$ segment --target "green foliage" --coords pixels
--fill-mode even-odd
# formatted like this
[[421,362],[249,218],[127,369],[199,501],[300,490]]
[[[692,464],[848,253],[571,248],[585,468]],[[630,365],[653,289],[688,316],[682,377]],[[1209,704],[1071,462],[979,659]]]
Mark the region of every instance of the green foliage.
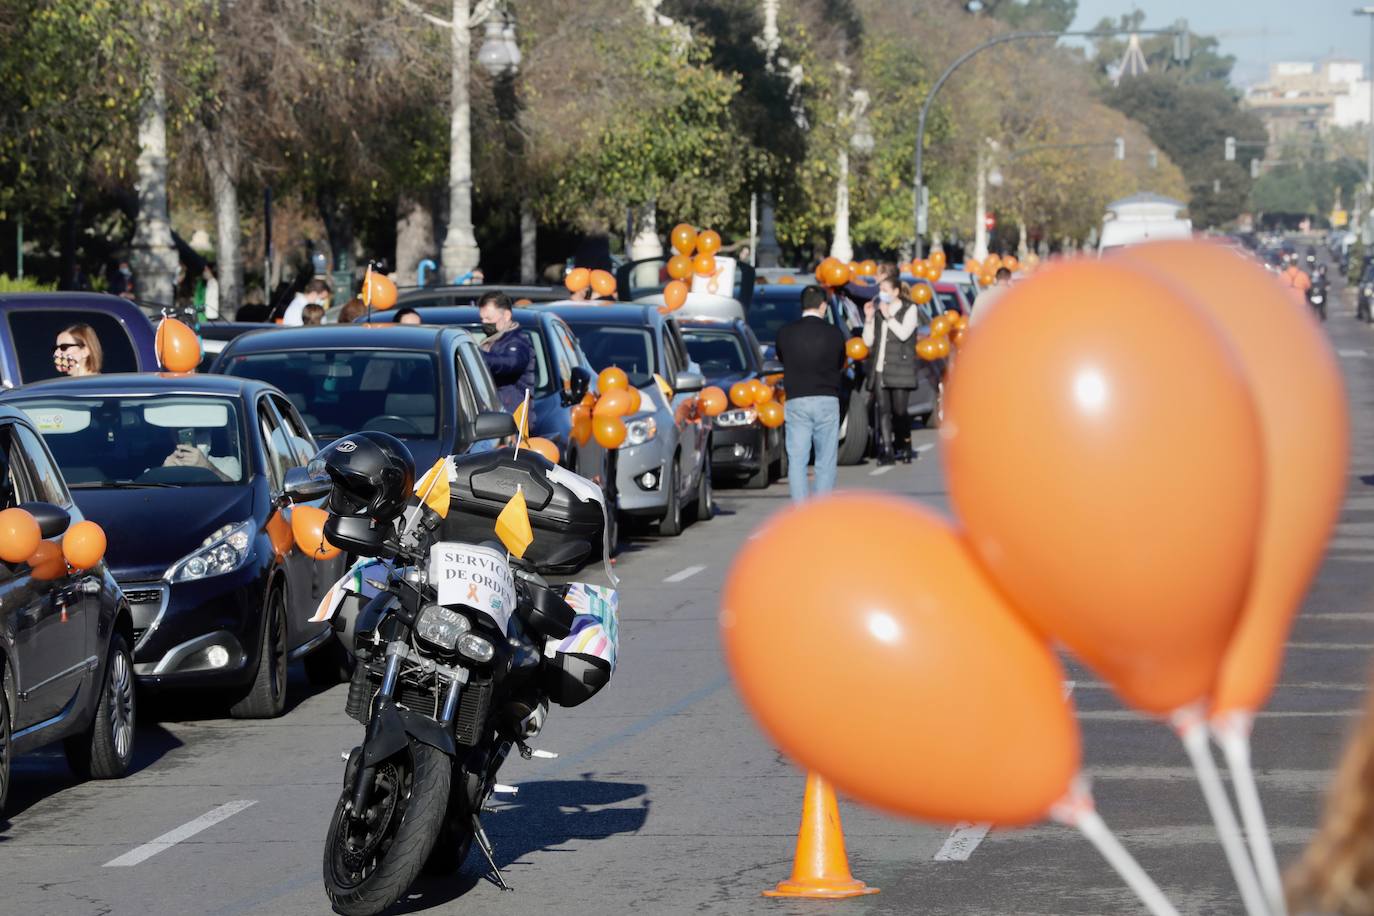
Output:
[[1281,163],[1263,174],[1254,184],[1251,197],[1254,208],[1260,212],[1302,215],[1325,219],[1334,207],[1338,196],[1345,201],[1351,200],[1356,186],[1362,178],[1362,171],[1357,163],[1347,159],[1328,162],[1321,159],[1320,154],[1298,158],[1296,152],[1291,150],[1283,154]]
[[1015,30],[1036,30],[1065,31],[1070,27],[1077,13],[1077,0],[984,0],[982,10]]
[[19,278],[12,278],[6,274],[0,274],[0,293],[46,292],[56,290],[56,283],[44,283],[30,276]]

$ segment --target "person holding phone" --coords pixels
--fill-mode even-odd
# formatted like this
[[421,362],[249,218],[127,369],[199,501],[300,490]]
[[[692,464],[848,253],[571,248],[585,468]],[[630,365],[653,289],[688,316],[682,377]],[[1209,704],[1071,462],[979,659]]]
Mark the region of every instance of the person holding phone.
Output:
[[163,462],[163,467],[196,467],[211,471],[223,482],[237,482],[241,476],[241,466],[239,460],[233,457],[216,458],[210,455],[208,441],[202,444],[197,442],[196,430],[192,428],[178,429],[178,443],[175,449]]
[[910,442],[911,430],[907,407],[912,390],[916,387],[915,337],[920,313],[898,280],[889,273],[880,281],[877,296],[864,306],[863,342],[870,348],[872,372],[870,376],[874,389],[879,434],[878,465],[892,465],[897,459],[909,464],[912,459]]

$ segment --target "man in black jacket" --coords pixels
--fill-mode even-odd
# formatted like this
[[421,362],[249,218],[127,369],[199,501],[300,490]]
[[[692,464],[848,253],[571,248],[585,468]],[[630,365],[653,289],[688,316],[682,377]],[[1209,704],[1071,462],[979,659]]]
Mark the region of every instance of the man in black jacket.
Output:
[[808,494],[807,465],[813,445],[815,452],[815,493],[820,494],[834,490],[840,423],[840,398],[842,390],[842,375],[846,360],[844,332],[826,320],[828,305],[825,292],[820,286],[810,285],[801,292],[802,317],[779,329],[776,342],[777,355],[784,365],[786,394],[785,409],[785,441],[789,464],[789,487],[793,502],[802,502]]

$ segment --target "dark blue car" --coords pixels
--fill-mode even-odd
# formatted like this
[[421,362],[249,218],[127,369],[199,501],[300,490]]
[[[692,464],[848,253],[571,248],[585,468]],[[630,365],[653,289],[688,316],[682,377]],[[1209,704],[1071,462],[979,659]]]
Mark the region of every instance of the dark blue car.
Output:
[[107,294],[62,292],[58,293],[0,293],[0,386],[10,388],[59,377],[54,361],[54,347],[58,333],[75,324],[89,324],[100,344],[103,358],[102,372],[108,373],[152,371],[158,368],[154,347],[155,328],[135,303]]
[[277,505],[289,470],[307,465],[317,448],[298,412],[280,391],[253,380],[201,375],[124,374],[62,379],[31,385],[0,398],[30,416],[63,473],[80,512],[111,532],[105,561],[133,611],[134,673],[145,687],[229,687],[240,694],[230,713],[245,717],[272,717],[284,711],[289,659],[304,657],[311,680],[330,680],[340,671],[339,647],[328,625],[307,623],[325,592],[342,573],[343,558],[317,562],[283,536]]

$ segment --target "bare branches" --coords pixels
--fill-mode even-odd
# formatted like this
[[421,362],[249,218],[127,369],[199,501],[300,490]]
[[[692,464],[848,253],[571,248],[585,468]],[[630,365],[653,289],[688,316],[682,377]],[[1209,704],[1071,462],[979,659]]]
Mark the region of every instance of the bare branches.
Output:
[[411,0],[399,0],[402,6],[424,19],[431,24],[439,27],[452,29],[453,25],[452,21],[441,18],[430,13]]

